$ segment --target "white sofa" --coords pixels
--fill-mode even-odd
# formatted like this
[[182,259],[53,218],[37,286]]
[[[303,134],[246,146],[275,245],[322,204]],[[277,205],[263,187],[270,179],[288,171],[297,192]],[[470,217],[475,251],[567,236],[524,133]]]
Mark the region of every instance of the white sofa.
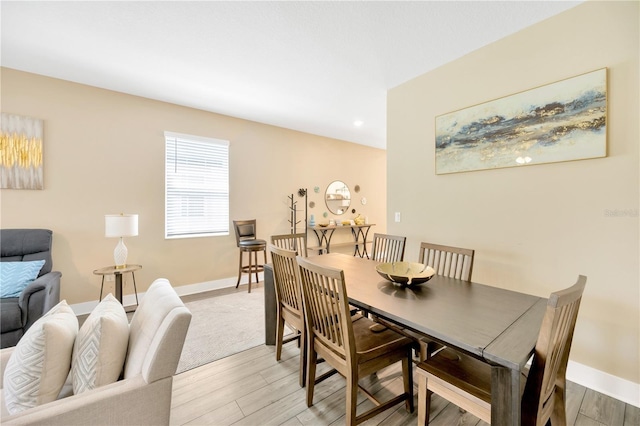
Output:
[[[170,420],[172,380],[176,370],[192,315],[166,279],[157,279],[146,293],[130,323],[129,343],[124,368],[124,379],[75,395],[68,396],[10,416],[2,399],[0,423],[6,425],[168,425]],[[0,350],[2,379],[8,361],[14,348]]]

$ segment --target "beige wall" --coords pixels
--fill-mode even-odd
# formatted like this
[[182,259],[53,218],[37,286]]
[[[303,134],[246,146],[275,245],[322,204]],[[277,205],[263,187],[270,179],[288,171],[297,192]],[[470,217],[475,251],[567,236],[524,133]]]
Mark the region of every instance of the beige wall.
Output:
[[[367,197],[368,204],[353,203],[356,210],[379,224],[376,228],[383,231],[386,220],[386,151],[155,101],[3,68],[1,78],[2,88],[1,111],[44,119],[44,190],[0,190],[2,228],[33,227],[51,228],[54,232],[54,267],[62,272],[62,297],[73,303],[97,300],[100,289],[100,278],[92,274],[93,269],[113,264],[113,251],[117,240],[104,238],[104,214],[122,212],[139,214],[139,236],[125,239],[129,250],[129,263],[142,263],[143,269],[136,274],[137,289],[142,292],[157,277],[167,277],[175,287],[237,277],[238,252],[232,227],[230,236],[171,240],[164,240],[164,130],[230,140],[230,216],[232,220],[256,218],[258,222],[258,236],[267,239],[272,234],[289,232],[287,196],[301,188],[308,188],[310,201],[315,201],[316,208],[308,210],[320,221],[325,210],[323,191],[332,180],[341,179],[353,188],[357,183],[362,189],[358,195]],[[132,292],[131,286],[125,286],[125,295]],[[320,193],[314,193],[314,186],[320,186]],[[351,213],[340,217],[353,218]]]
[[[388,93],[388,232],[408,235],[407,259],[416,259],[419,241],[428,241],[476,249],[474,281],[544,296],[574,283],[579,273],[589,277],[575,333],[571,356],[573,361],[636,383],[640,382],[639,335],[639,159],[639,2],[588,2],[472,53],[393,89]],[[439,115],[604,67],[608,67],[608,158],[444,175],[434,175],[434,118]],[[402,222],[394,223],[392,214],[397,211],[402,212]],[[627,213],[613,218],[607,212],[617,210]]]

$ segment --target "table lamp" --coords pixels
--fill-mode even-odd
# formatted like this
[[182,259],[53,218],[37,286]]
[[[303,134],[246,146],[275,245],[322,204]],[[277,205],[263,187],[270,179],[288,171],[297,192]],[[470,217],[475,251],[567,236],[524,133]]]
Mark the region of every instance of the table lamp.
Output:
[[124,214],[113,214],[105,215],[105,237],[116,237],[120,239],[114,250],[114,259],[116,268],[125,268],[128,252],[128,250],[123,241],[123,237],[136,236],[138,235],[138,214]]

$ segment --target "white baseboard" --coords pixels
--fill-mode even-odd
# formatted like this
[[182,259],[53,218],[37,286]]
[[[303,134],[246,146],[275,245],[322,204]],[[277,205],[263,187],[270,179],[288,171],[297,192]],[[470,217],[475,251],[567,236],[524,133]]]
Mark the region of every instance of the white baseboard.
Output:
[[[208,291],[226,288],[235,287],[237,282],[237,277],[232,277],[224,279],[193,284],[183,286],[175,287],[176,292],[180,296],[195,294]],[[243,276],[240,282],[241,285],[248,283],[248,277]],[[263,281],[264,277],[263,272],[258,274],[259,281]]]
[[567,367],[567,380],[571,381],[631,405],[640,407],[640,384],[609,374],[585,365],[570,360]]
[[[220,289],[224,288],[235,287],[237,281],[237,277],[232,277],[223,279],[187,285],[174,287],[178,295],[182,296]],[[98,300],[91,301],[70,305],[70,306],[76,315],[85,315],[90,313],[98,304]],[[133,294],[129,294],[123,296],[123,306],[132,306],[136,304],[136,296]],[[243,275],[240,284],[248,284],[248,277]],[[264,279],[263,273],[259,273],[259,281],[263,281]],[[144,298],[144,292],[138,294],[138,299]]]
[[[634,406],[640,407],[640,384],[632,382],[573,361],[569,361],[566,379]],[[182,296],[231,287],[235,287],[237,280],[236,276],[224,279],[174,287],[177,293]],[[98,304],[97,300],[70,305],[76,315],[88,314]],[[125,295],[123,302],[125,306],[135,305],[135,295]],[[247,284],[248,278],[243,276],[240,284]],[[262,272],[259,276],[261,282],[264,278]],[[144,297],[144,293],[139,293],[138,298]]]

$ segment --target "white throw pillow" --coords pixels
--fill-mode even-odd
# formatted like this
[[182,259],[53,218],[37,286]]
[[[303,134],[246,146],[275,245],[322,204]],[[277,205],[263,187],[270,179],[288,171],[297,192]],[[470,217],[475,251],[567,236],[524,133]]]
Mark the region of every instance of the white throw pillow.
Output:
[[127,351],[129,335],[129,327],[126,313],[122,305],[112,294],[108,294],[92,312],[83,324],[78,333],[73,350],[71,374],[74,394],[78,394],[117,381],[122,372]]
[[55,400],[64,384],[69,373],[73,346],[78,330],[78,320],[64,299],[33,324],[19,341],[9,359],[4,375],[4,396],[6,408],[11,415]]

